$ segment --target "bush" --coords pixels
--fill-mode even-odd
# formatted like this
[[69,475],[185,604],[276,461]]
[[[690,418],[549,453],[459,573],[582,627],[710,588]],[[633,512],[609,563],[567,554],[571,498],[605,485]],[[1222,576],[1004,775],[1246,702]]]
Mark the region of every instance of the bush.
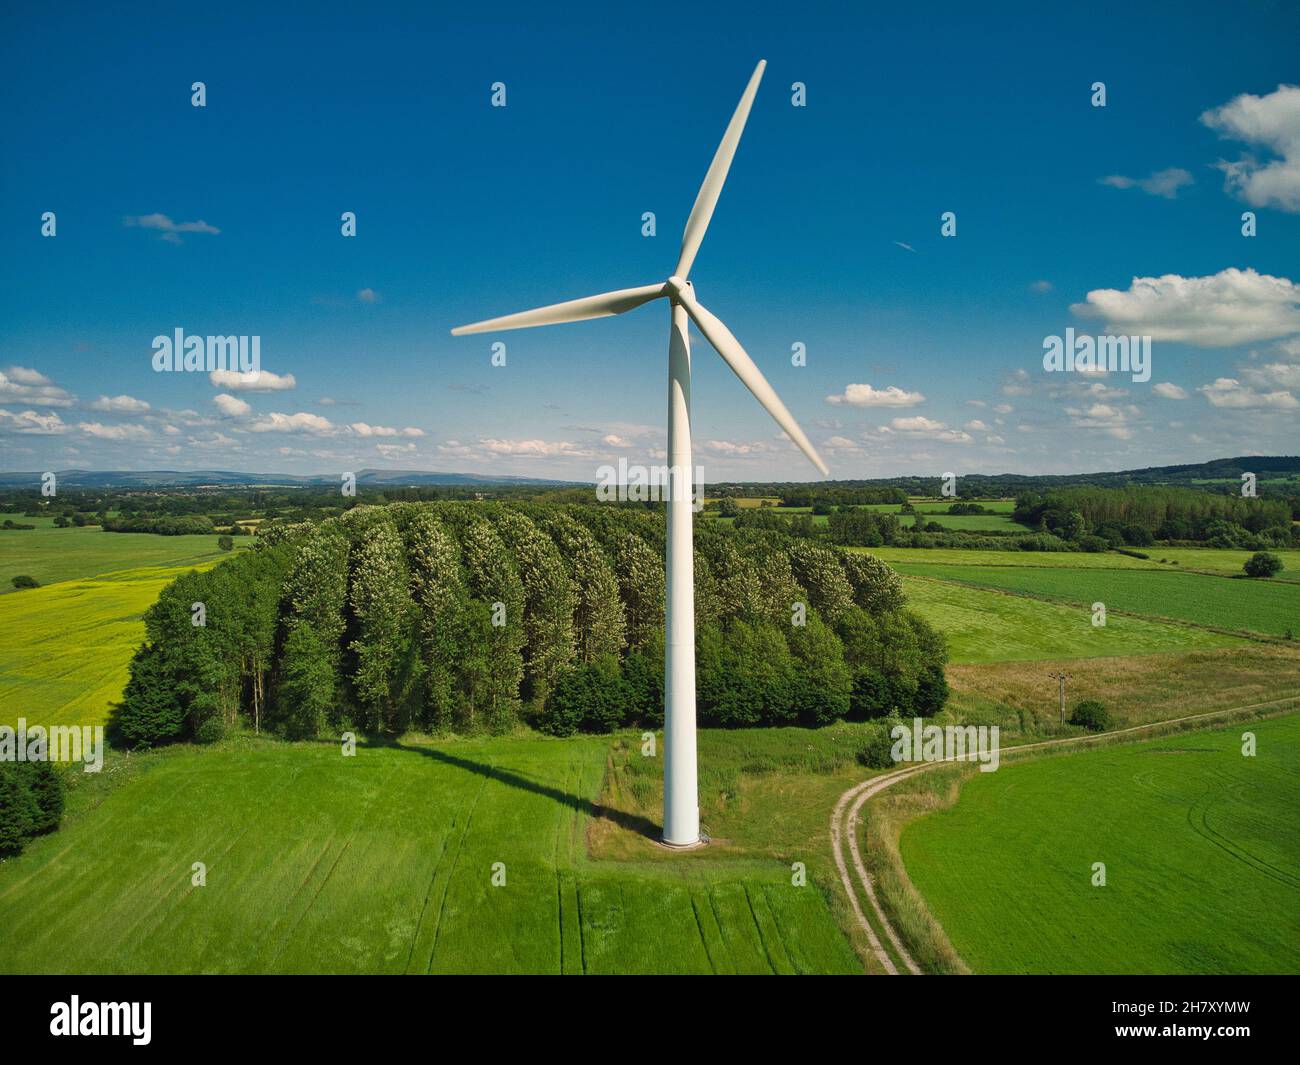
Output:
[[19,590],[36,588],[40,586],[38,581],[34,578],[28,575],[20,575],[12,578],[12,584],[14,588]]
[[217,742],[226,736],[227,729],[224,719],[218,714],[213,713],[202,720],[195,729],[194,734],[195,743],[208,744]]
[[1086,535],[1080,539],[1079,544],[1081,551],[1095,553],[1107,551],[1110,546],[1110,542],[1101,536],[1093,535]]
[[229,535],[218,536],[217,543],[219,550],[224,551],[229,551],[233,549],[233,538]]
[[1070,724],[1084,727],[1090,731],[1099,732],[1109,729],[1112,725],[1111,716],[1102,703],[1096,700],[1084,700],[1076,705],[1069,719]]
[[14,762],[0,762],[0,854],[15,853],[21,850],[23,844],[35,834],[41,813],[23,766]]
[[26,773],[28,786],[36,807],[36,816],[33,834],[41,834],[54,831],[59,826],[65,804],[65,785],[60,770],[50,761],[23,763]]
[[1252,555],[1243,565],[1244,572],[1251,578],[1266,578],[1274,576],[1283,569],[1283,562],[1278,556],[1271,553],[1261,551]]
[[578,665],[562,673],[550,693],[539,725],[542,730],[558,736],[568,736],[579,730],[591,732],[607,733],[622,725],[633,702],[632,690],[623,678],[617,658],[605,654],[589,664]]
[[857,762],[864,767],[876,769],[892,768],[896,764],[892,755],[893,740],[890,734],[893,726],[899,723],[898,717],[890,717],[872,726],[867,739],[860,747],[856,756]]

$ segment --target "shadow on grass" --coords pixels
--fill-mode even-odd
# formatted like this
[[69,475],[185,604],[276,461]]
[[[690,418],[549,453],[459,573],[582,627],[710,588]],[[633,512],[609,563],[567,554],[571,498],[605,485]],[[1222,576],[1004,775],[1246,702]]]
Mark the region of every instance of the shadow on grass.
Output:
[[386,746],[415,753],[475,774],[493,779],[519,789],[543,796],[595,819],[607,821],[629,831],[653,840],[658,840],[662,834],[661,826],[648,818],[598,804],[582,797],[532,779],[517,772],[477,761],[434,748],[408,745],[399,742],[381,743],[372,741],[366,746]]

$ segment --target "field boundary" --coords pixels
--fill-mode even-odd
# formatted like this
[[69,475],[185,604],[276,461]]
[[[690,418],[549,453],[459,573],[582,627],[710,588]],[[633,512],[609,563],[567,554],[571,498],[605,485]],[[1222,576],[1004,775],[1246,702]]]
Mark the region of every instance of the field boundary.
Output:
[[[900,964],[911,976],[924,974],[904,943],[904,937],[882,903],[880,885],[864,866],[857,838],[862,809],[869,800],[900,781],[926,771],[963,764],[952,760],[913,765],[869,778],[843,792],[831,813],[830,838],[835,864],[854,915],[867,938],[873,956],[888,975],[899,975]],[[1191,731],[1238,720],[1280,716],[1300,710],[1300,696],[1293,696],[1159,721],[1092,735],[1063,737],[1003,748],[1000,755],[1004,760],[1029,750],[1041,754],[1071,753],[1077,749],[1095,749],[1118,743],[1154,737],[1167,732]],[[848,839],[851,863],[874,920],[869,920],[863,911],[844,851],[844,840]],[[900,860],[895,871],[918,900],[924,901],[911,882]],[[876,928],[880,929],[896,953],[898,964],[884,946]],[[925,907],[924,916],[940,932],[940,924]]]

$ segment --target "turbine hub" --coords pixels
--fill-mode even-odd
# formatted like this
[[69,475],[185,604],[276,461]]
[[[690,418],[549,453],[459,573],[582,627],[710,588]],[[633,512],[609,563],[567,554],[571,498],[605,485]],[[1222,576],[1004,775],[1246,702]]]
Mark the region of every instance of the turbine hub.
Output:
[[680,299],[688,290],[693,296],[693,286],[691,282],[678,276],[674,275],[666,280],[666,285],[673,296]]

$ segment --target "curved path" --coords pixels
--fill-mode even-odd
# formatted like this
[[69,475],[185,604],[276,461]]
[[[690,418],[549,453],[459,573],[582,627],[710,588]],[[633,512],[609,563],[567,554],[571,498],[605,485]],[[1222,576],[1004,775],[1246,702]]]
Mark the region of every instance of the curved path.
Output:
[[[873,777],[850,788],[841,795],[831,815],[830,834],[832,850],[842,885],[848,897],[857,922],[866,936],[873,955],[888,974],[899,975],[899,968],[884,948],[873,924],[866,919],[850,871],[851,867],[879,926],[909,974],[921,975],[922,971],[910,954],[880,903],[875,882],[862,862],[857,829],[861,809],[869,799],[902,779],[947,763],[932,762],[914,764]],[[1159,721],[1089,736],[1072,736],[1003,748],[1000,754],[1007,756],[1023,751],[1069,744],[1082,744],[1186,722],[1208,719],[1296,701],[1296,696],[1222,709],[1207,713]]]

